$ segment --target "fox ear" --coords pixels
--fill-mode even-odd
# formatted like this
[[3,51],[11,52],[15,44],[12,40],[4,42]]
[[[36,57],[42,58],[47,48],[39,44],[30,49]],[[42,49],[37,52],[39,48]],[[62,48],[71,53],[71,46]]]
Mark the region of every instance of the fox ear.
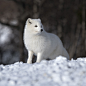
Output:
[[38,20],[41,22],[41,21],[40,17]]
[[31,20],[33,19],[29,18],[28,17],[28,21],[31,25],[32,24]]

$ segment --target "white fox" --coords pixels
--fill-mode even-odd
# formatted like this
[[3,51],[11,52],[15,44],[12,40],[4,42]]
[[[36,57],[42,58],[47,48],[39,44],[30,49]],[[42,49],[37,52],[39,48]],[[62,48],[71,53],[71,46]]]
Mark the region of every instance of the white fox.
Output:
[[66,50],[63,46],[62,42],[61,41],[58,36],[55,35],[51,33],[47,33],[44,29],[40,19],[34,19],[28,18],[26,22],[25,28],[24,31],[24,43],[28,51],[28,58],[27,63],[32,63],[33,54],[37,55],[37,60],[35,61],[39,63],[41,60],[49,58],[50,59],[54,59],[58,56],[61,55],[67,58],[68,59],[69,59],[69,55]]

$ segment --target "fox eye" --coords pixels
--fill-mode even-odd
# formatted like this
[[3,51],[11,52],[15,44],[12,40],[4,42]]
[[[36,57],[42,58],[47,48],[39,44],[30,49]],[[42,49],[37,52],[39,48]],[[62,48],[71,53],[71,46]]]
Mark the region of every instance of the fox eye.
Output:
[[38,27],[36,24],[35,27]]

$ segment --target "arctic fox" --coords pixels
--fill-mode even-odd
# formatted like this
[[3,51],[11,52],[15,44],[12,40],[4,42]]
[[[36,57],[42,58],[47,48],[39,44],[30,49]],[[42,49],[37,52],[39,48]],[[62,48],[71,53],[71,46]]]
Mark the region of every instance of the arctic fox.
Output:
[[32,63],[33,54],[37,55],[37,59],[36,61],[38,64],[41,60],[46,59],[48,58],[52,60],[53,58],[54,60],[57,56],[61,55],[67,58],[68,59],[69,59],[69,55],[66,50],[63,46],[63,45],[61,41],[58,36],[55,35],[51,33],[47,33],[44,29],[40,19],[34,19],[28,18],[26,22],[25,28],[24,31],[24,42],[26,49],[27,47],[28,53],[28,58],[27,63]]

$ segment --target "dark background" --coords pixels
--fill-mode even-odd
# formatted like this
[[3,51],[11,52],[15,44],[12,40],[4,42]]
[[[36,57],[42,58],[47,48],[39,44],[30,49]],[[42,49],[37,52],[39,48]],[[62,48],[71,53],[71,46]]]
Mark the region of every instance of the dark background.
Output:
[[70,58],[74,58],[75,59],[79,57],[86,57],[86,28],[85,24],[86,22],[85,18],[86,2],[85,0],[0,0],[0,64],[10,64],[15,62],[20,61],[26,62],[27,56],[27,51],[24,46],[23,41],[23,34],[25,22],[28,17],[31,18],[39,18],[41,19],[45,29],[47,32],[51,32],[59,36],[62,41],[64,46],[67,50],[70,56]]

